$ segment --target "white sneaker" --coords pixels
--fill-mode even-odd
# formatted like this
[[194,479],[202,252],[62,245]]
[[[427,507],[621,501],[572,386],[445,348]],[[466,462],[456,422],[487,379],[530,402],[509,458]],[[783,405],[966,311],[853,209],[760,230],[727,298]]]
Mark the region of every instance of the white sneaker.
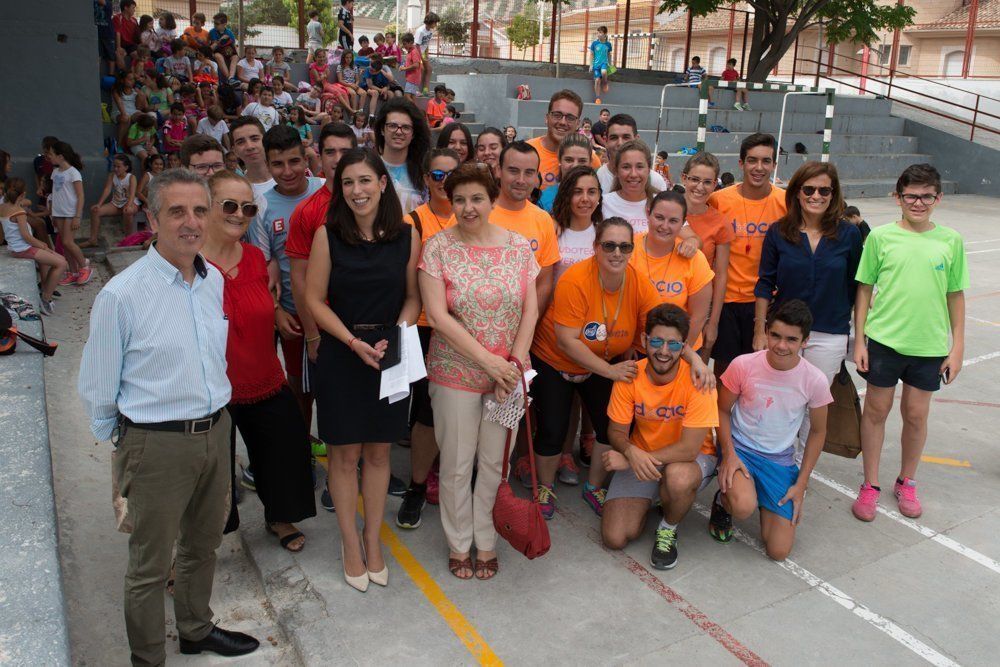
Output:
[[734,109],[741,111],[743,110],[743,108],[741,104],[737,102],[738,103],[734,103]]
[[40,299],[40,310],[43,315],[49,316],[54,315],[54,304],[52,300],[48,300]]

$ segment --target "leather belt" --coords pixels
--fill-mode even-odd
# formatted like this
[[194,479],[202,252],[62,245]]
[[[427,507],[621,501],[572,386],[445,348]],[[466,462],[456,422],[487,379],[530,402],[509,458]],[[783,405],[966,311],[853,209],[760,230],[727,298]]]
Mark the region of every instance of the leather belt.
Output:
[[204,418],[189,420],[182,420],[153,423],[137,423],[133,422],[127,418],[123,418],[123,423],[128,426],[154,431],[175,432],[181,432],[190,435],[194,435],[208,433],[220,419],[222,415],[222,408],[214,413]]

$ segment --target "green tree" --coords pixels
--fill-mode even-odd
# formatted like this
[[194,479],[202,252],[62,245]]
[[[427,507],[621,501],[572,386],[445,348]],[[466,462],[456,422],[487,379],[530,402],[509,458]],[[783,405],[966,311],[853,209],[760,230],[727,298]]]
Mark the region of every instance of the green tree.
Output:
[[[801,32],[822,22],[825,39],[830,44],[847,41],[868,45],[877,41],[879,32],[900,29],[913,24],[915,8],[894,3],[878,4],[877,0],[745,0],[754,11],[752,35],[745,76],[749,81],[762,82],[794,44]],[[657,13],[688,9],[697,18],[731,7],[731,0],[663,0]]]
[[[539,40],[539,2],[529,2],[525,4],[523,13],[513,16],[505,32],[508,38],[515,48],[524,50],[538,44]],[[550,36],[550,27],[544,27],[544,36]]]
[[[323,26],[323,34],[327,44],[336,41],[338,30],[336,14],[332,8],[332,4],[327,0],[304,0],[306,17],[304,21],[309,22],[308,13],[314,9],[319,12],[318,19]],[[281,0],[289,14],[289,21],[287,25],[298,28],[298,0]]]
[[438,27],[438,31],[441,38],[447,43],[461,47],[466,43],[469,37],[470,21],[465,21],[464,10],[459,4],[451,4],[444,9],[440,16],[441,21]]

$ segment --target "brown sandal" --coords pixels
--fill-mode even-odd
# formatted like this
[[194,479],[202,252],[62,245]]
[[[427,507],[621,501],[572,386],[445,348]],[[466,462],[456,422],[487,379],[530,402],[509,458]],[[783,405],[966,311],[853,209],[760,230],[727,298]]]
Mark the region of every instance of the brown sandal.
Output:
[[498,572],[499,568],[498,559],[496,557],[483,561],[477,560],[474,565],[474,573],[476,578],[482,581],[492,579]]
[[[448,562],[448,568],[452,575],[462,580],[470,580],[474,575],[474,569],[471,557],[468,556],[462,559],[453,558],[449,557]],[[462,570],[467,570],[473,573],[468,576],[463,576],[459,574]]]

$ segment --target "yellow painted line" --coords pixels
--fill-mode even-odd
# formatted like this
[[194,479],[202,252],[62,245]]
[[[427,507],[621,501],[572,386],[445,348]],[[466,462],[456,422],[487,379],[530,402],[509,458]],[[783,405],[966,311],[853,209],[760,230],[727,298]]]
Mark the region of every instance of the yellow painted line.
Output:
[[[448,597],[437,583],[398,536],[386,523],[382,522],[380,530],[380,537],[383,543],[388,546],[391,554],[463,644],[479,665],[500,666],[504,664],[475,628]],[[359,511],[364,515],[362,500],[359,495]]]
[[957,467],[971,468],[971,463],[966,460],[961,460],[944,457],[925,456],[921,456],[921,461],[931,463]]

